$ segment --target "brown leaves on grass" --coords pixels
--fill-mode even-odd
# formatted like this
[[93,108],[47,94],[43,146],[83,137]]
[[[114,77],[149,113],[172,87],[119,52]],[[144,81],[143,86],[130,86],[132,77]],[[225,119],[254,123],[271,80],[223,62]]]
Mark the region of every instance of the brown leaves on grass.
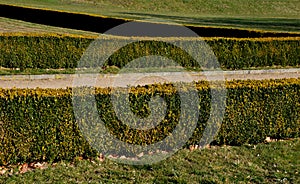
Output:
[[105,158],[103,154],[101,154],[97,157],[97,161],[98,159],[101,163],[102,162],[106,159]]
[[48,163],[44,162],[40,163],[41,162],[33,162],[31,163],[26,163],[15,165],[16,166],[11,165],[6,167],[7,166],[0,166],[0,176],[2,175],[9,174],[7,175],[19,174],[23,174],[29,171],[31,171],[35,169],[44,169],[48,168]]
[[265,137],[267,138],[263,141],[267,143],[273,142],[276,142],[277,140],[278,139],[273,139],[270,137]]
[[44,169],[48,168],[47,163],[45,162],[42,163],[38,162],[33,162],[28,164],[26,163],[25,163],[22,165],[21,166],[19,170],[19,171],[21,174],[36,169]]
[[21,174],[25,173],[29,170],[28,165],[27,163],[23,163],[25,164],[21,165],[20,170],[19,170]]
[[189,146],[189,150],[192,151],[199,149],[204,149],[202,148],[206,149],[210,149],[212,147],[210,146],[212,145],[208,144],[202,147],[198,145],[191,145]]

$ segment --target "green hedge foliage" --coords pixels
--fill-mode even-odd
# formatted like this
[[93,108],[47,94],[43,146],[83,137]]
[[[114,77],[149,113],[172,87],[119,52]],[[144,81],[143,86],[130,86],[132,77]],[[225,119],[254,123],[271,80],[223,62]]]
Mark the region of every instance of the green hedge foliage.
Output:
[[[63,159],[72,159],[77,156],[87,157],[96,155],[96,151],[87,143],[79,129],[79,122],[75,121],[72,102],[72,89],[0,89],[0,165],[28,161],[26,162],[41,160],[51,161]],[[300,79],[284,79],[282,80],[244,81],[232,81],[226,83],[227,97],[225,115],[218,134],[214,140],[215,144],[241,145],[247,143],[262,143],[267,136],[274,138],[291,138],[300,136],[300,121],[299,117],[300,107],[299,95],[300,91]],[[148,103],[151,97],[158,95],[164,99],[167,105],[166,115],[163,121],[154,128],[146,131],[133,129],[118,120],[111,103],[111,88],[97,88],[93,94],[96,98],[99,116],[105,123],[107,127],[118,139],[128,143],[142,145],[154,143],[169,135],[178,122],[179,114],[180,99],[172,84],[157,84],[152,86],[130,88],[130,104],[132,112],[141,117],[146,117],[150,113]],[[199,120],[193,135],[185,145],[198,144],[210,113],[211,104],[210,88],[206,82],[197,82],[197,89],[199,96]],[[216,87],[211,87],[211,90],[221,90]],[[74,98],[81,98],[85,96],[78,95]],[[88,107],[85,111],[90,112]]]
[[[2,34],[0,37],[0,66],[7,68],[18,68],[22,69],[29,68],[39,68],[43,69],[52,68],[76,68],[81,56],[96,37],[80,37],[72,35],[38,35],[34,34],[30,35],[16,34]],[[253,67],[284,66],[300,66],[300,37],[294,38],[251,38],[247,39],[219,38],[210,38],[204,39],[214,52],[219,62],[222,69],[243,69]],[[177,38],[168,38],[160,42],[150,41],[141,41],[124,47],[116,52],[107,60],[106,64],[122,67],[128,62],[135,58],[142,56],[153,55],[159,55],[168,57],[171,59],[181,59],[179,64],[185,67],[198,67],[191,57],[180,49],[164,42],[165,41],[182,41],[186,42],[186,40]],[[108,50],[114,44],[118,44],[127,39],[132,39],[134,38],[112,37],[103,37],[107,45]],[[188,42],[192,45],[200,40],[190,39]],[[100,64],[91,62],[85,67],[89,67]],[[148,67],[149,63],[138,67]],[[209,59],[205,58],[203,59],[209,61]],[[158,63],[160,67],[163,64]]]

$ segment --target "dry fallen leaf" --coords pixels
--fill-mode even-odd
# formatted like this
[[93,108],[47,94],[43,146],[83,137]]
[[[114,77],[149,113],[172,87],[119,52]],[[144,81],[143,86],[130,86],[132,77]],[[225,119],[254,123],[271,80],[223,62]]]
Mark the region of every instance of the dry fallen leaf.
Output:
[[165,151],[161,151],[162,154],[167,154],[169,152]]
[[38,162],[34,164],[35,169],[36,168],[40,168],[43,167],[43,164],[42,164]]
[[108,158],[113,158],[114,159],[118,157],[117,155],[113,154],[114,155],[109,155]]
[[105,158],[103,154],[101,153],[99,157],[98,158],[99,161],[102,162],[106,159]]
[[145,155],[144,154],[142,151],[141,153],[136,156],[139,157],[139,158]]
[[35,170],[35,163],[31,162],[33,163],[29,163],[28,167],[30,168],[34,168]]
[[122,156],[118,158],[122,159],[126,159],[126,156],[122,155]]
[[29,164],[25,163],[21,166],[20,171],[20,173],[26,173],[28,170],[28,165]]
[[6,173],[6,169],[1,169],[0,171],[0,175],[2,175]]
[[190,151],[191,151],[195,150],[195,146],[194,145],[190,145],[189,147]]
[[47,163],[45,162],[42,163],[38,162],[34,164],[34,166],[35,168],[44,169],[48,168]]
[[265,142],[270,143],[271,142],[275,142],[279,140],[275,139],[271,139],[270,137],[266,137]]
[[208,144],[203,147],[209,149],[211,148],[210,144]]
[[265,142],[271,142],[271,138],[270,137],[266,137]]

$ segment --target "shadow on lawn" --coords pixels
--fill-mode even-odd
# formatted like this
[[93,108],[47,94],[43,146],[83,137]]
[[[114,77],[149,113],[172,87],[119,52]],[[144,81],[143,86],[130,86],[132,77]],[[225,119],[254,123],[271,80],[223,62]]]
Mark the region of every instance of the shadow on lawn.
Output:
[[[0,7],[0,16],[3,17],[21,20],[41,24],[66,28],[103,33],[119,25],[130,21],[130,20],[111,18],[81,14],[57,11],[41,9],[35,9],[31,8],[7,5],[2,4]],[[300,31],[300,22],[296,19],[262,19],[252,20],[248,19],[228,18],[192,18],[176,16],[159,15],[155,14],[139,13],[129,13],[123,12],[120,14],[127,15],[131,18],[135,16],[139,19],[148,17],[165,19],[183,23],[191,22],[195,24],[204,25],[210,25],[242,27],[278,29],[290,31]],[[262,32],[251,30],[246,30],[231,28],[219,27],[207,27],[185,26],[204,38],[205,37],[233,37],[237,38],[282,37],[287,37],[300,36],[300,34],[279,32]],[[176,25],[168,25],[169,30],[176,30]],[[142,24],[151,24],[155,26],[159,24],[147,23]],[[125,35],[121,35],[119,36],[127,36]],[[115,35],[120,35],[116,33]]]

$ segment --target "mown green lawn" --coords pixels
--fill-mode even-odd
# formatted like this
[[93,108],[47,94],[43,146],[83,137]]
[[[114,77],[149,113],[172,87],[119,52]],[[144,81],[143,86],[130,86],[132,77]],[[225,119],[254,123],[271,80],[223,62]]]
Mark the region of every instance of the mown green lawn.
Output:
[[261,18],[259,17],[295,18],[299,19],[299,14],[300,2],[297,0],[223,0],[212,0],[210,1],[202,0],[138,0],[134,1],[130,0],[0,0],[0,3],[22,5],[72,11],[77,11],[91,13],[109,14],[118,13],[117,11],[124,12],[148,12],[160,14],[178,15],[201,16],[207,15],[227,17],[231,16],[248,17],[254,17]]
[[7,173],[0,177],[0,183],[300,183],[300,173],[299,175],[300,163],[299,159],[300,153],[300,139],[272,142],[267,144],[251,145],[245,145],[238,147],[223,146],[221,147],[212,147],[208,149],[192,151],[185,149],[178,152],[168,159],[159,163],[152,165],[136,166],[119,164],[107,159],[103,162],[94,159],[92,162],[88,160],[77,160],[73,162],[67,162],[63,161],[58,163],[54,166],[49,166],[44,170],[37,169],[23,174],[12,174],[11,176]]
[[200,0],[138,0],[134,1],[130,0],[0,0],[0,4],[10,4],[67,11],[77,12],[117,17],[135,19],[162,19],[173,22],[203,26],[216,26],[240,28],[245,28],[281,31],[300,32],[300,23],[299,19],[300,15],[300,1],[296,0],[212,0],[210,1]]
[[15,32],[28,33],[48,33],[67,34],[83,35],[92,36],[97,36],[100,34],[94,32],[84,31],[72,29],[63,28],[33,23],[28,22],[24,21],[0,17],[0,33],[11,33]]

